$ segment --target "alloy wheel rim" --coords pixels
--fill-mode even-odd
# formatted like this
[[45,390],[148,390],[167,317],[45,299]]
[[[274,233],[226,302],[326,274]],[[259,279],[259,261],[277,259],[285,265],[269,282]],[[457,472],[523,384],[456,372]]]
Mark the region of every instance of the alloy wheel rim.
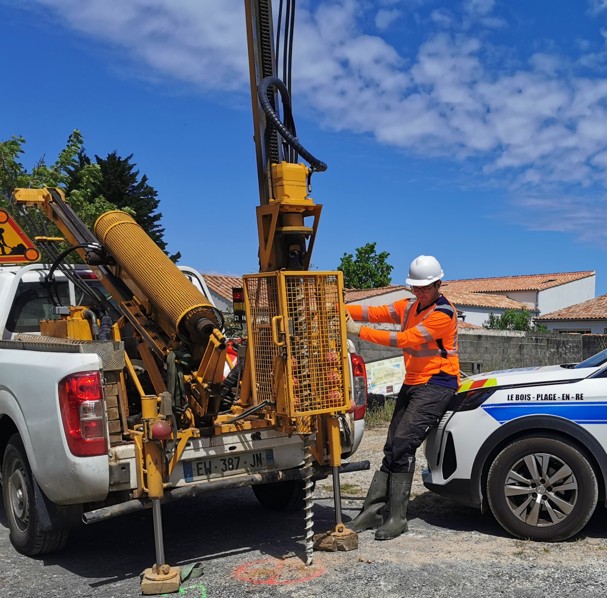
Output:
[[522,522],[535,527],[548,527],[561,523],[572,513],[579,495],[579,489],[577,480],[569,465],[557,456],[547,453],[532,453],[516,461],[508,472],[504,486],[504,493],[507,505],[513,515]]

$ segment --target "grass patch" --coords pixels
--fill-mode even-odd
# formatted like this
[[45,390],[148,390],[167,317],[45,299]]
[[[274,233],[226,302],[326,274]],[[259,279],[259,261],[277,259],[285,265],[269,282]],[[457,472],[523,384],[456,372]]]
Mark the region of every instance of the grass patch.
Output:
[[375,404],[370,406],[366,412],[365,421],[365,425],[370,427],[377,426],[382,426],[390,423],[394,409],[396,400],[391,398],[386,398],[385,402],[381,405]]

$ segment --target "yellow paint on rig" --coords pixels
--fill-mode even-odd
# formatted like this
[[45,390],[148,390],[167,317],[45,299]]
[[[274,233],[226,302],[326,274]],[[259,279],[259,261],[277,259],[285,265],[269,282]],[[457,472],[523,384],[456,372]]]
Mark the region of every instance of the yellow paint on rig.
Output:
[[159,323],[168,335],[173,335],[176,329],[185,329],[191,335],[196,334],[198,322],[205,318],[218,326],[216,311],[202,292],[189,282],[180,270],[136,222],[128,213],[116,210],[101,214],[94,226],[94,232],[102,244],[114,258],[121,270],[121,277],[142,304],[152,303],[157,310]]
[[47,188],[18,188],[13,191],[13,196],[16,202],[20,204],[32,207],[33,206],[42,206],[52,198]]
[[[288,253],[286,246],[296,237],[308,239],[308,246],[303,257],[303,267],[308,270],[322,206],[314,203],[313,199],[307,196],[309,169],[303,164],[282,163],[272,164],[272,188],[273,196],[268,203],[257,207],[257,225],[259,241],[259,259],[261,272],[269,272],[287,268],[286,257]],[[305,222],[309,218],[311,222]]]
[[161,449],[160,443],[156,441],[143,439],[143,447],[145,458],[145,481],[148,497],[151,499],[157,498],[159,499],[163,497],[164,493],[164,455]]
[[93,340],[93,335],[91,327],[91,323],[85,316],[86,312],[89,311],[89,307],[77,306],[71,306],[69,315],[60,319],[44,320],[40,321],[40,326],[41,334],[44,336],[77,340]]
[[292,418],[346,412],[350,406],[349,368],[343,299],[343,274],[339,272],[280,271],[269,273],[244,276],[248,336],[251,349],[249,356],[251,362],[253,405],[265,401],[276,404],[276,414]]
[[329,465],[333,467],[338,467],[341,463],[341,442],[339,422],[338,418],[334,415],[325,418],[326,422],[327,435],[329,448]]
[[284,162],[271,165],[272,173],[273,188],[275,197],[270,200],[275,201],[286,202],[294,204],[300,202],[306,206],[314,204],[313,200],[307,197],[308,189],[308,177],[309,169],[303,164],[299,164]]
[[7,264],[7,263],[18,264],[38,261],[40,257],[40,253],[29,238],[9,213],[5,209],[0,209],[0,263]]
[[144,428],[144,432],[142,440],[143,458],[143,478],[144,488],[149,498],[162,498],[164,491],[164,479],[165,475],[164,456],[161,449],[160,442],[151,439],[151,425],[155,422],[158,417],[159,399],[156,395],[146,395],[141,398],[141,412]]

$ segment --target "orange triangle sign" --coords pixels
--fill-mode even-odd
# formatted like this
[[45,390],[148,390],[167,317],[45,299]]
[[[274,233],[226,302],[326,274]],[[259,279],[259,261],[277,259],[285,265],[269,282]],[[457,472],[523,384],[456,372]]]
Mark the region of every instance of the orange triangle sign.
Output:
[[0,263],[4,264],[9,263],[19,263],[34,262],[39,260],[41,254],[21,228],[6,210],[0,208]]

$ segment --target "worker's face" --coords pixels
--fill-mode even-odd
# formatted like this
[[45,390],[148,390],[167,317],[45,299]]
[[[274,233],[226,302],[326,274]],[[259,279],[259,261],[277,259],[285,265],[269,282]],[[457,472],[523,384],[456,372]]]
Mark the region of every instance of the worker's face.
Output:
[[439,297],[440,293],[439,291],[441,283],[439,280],[429,285],[423,286],[412,286],[411,289],[416,298],[420,303],[423,308],[433,303]]

